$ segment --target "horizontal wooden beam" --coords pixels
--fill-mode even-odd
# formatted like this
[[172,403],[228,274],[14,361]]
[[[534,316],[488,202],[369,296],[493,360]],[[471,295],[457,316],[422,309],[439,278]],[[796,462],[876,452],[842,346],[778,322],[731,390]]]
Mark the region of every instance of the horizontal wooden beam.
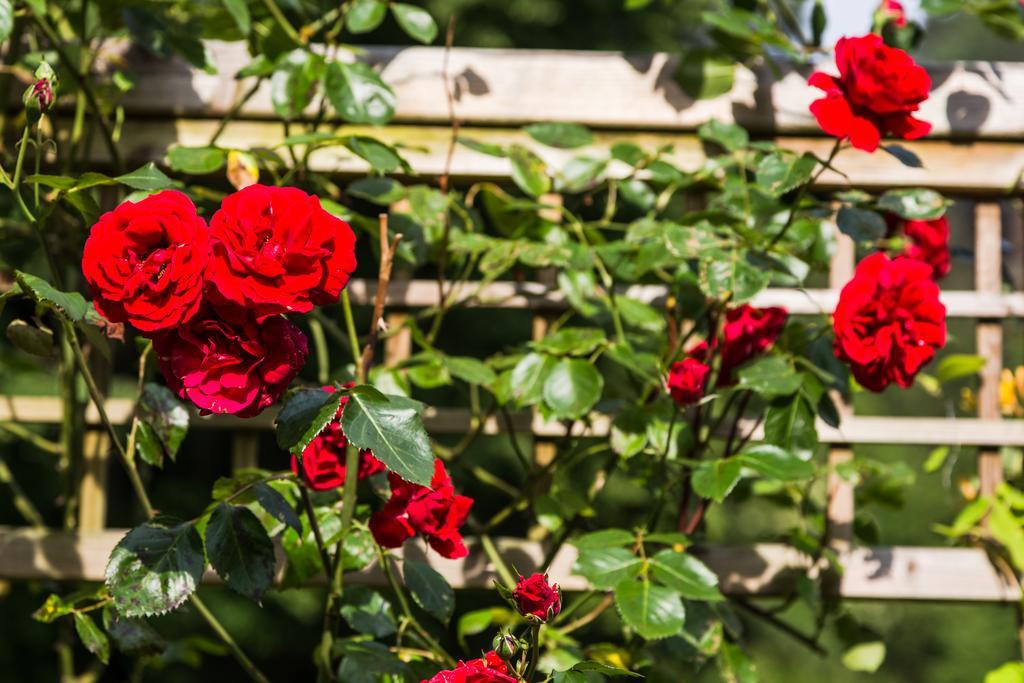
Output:
[[[998,574],[981,549],[906,547],[857,548],[839,557],[845,569],[838,588],[846,598],[1008,602],[1021,599],[1018,587]],[[108,556],[127,530],[117,529],[81,533],[0,526],[0,576],[17,580],[103,581]],[[779,544],[759,544],[746,546],[712,546],[693,550],[719,575],[723,592],[734,595],[781,595],[790,589],[795,575],[809,571],[813,575],[820,571],[811,558],[791,547]],[[469,538],[470,556],[460,560],[448,560],[410,543],[403,550],[407,556],[426,561],[456,589],[482,589],[490,587],[498,574],[475,540]],[[546,548],[541,544],[512,538],[496,539],[497,549],[507,563],[526,573],[541,566]],[[587,590],[587,581],[572,572],[577,552],[570,545],[560,549],[547,573],[566,591]],[[377,566],[346,577],[346,582],[383,587],[387,583]],[[209,570],[203,580],[213,584],[219,579]],[[279,570],[284,559],[279,549]]]
[[[451,49],[446,70],[444,49],[437,47],[367,47],[362,58],[377,66],[397,95],[397,122],[445,123],[450,120],[444,80],[450,80],[455,97],[455,114],[464,124],[519,125],[540,121],[573,121],[599,128],[693,130],[709,120],[736,122],[756,132],[794,134],[819,133],[807,107],[822,93],[806,84],[808,69],[789,70],[776,77],[769,68],[753,70],[738,66],[732,91],[712,99],[694,100],[686,94],[673,77],[680,57],[666,54],[629,54],[603,51]],[[1024,138],[1024,66],[1014,63],[956,62],[928,67],[932,80],[932,93],[921,109],[921,117],[933,124],[932,137],[975,138]],[[237,71],[252,62],[246,43],[209,41],[207,45],[219,72],[210,75],[178,59],[164,60],[136,48],[127,54],[137,84],[124,101],[129,113],[170,116],[223,116],[253,81],[234,79]],[[276,117],[266,81],[239,113],[243,117]],[[125,53],[127,43],[110,44],[108,50]],[[316,112],[318,100],[310,102],[308,113]]]
[[[972,195],[997,195],[1019,190],[1024,151],[1019,144],[989,141],[956,143],[930,140],[904,144],[922,159],[923,168],[908,168],[886,153],[870,154],[852,149],[844,151],[835,163],[836,171],[825,172],[816,184],[821,190],[855,187],[873,190],[924,186],[948,193]],[[457,144],[449,164],[448,153],[451,131],[447,127],[433,126],[392,125],[380,128],[346,126],[338,130],[342,135],[369,135],[404,148],[402,152],[416,174],[426,177],[437,177],[449,168],[451,176],[463,180],[504,180],[510,177],[512,167],[507,159],[488,155]],[[650,132],[596,133],[593,144],[583,148],[566,150],[544,147],[518,129],[462,127],[460,136],[503,145],[519,144],[532,149],[554,169],[562,169],[569,160],[580,155],[607,158],[611,145],[627,139],[650,151],[670,144],[672,148],[664,157],[684,171],[699,170],[707,156],[697,136]],[[125,121],[120,145],[124,156],[133,162],[160,161],[165,150],[171,145],[206,146],[218,126],[217,120],[130,118]],[[277,121],[231,121],[218,140],[218,145],[226,148],[277,147],[286,138],[283,125]],[[309,165],[313,170],[347,176],[364,175],[370,167],[343,147],[320,148],[310,156]],[[798,152],[811,152],[822,158],[829,156],[833,141],[824,138],[796,137],[777,139],[781,145]],[[624,177],[633,171],[627,164],[613,160],[607,170],[612,177]],[[108,162],[105,149],[93,145],[96,163]]]
[[[951,445],[980,446],[1024,446],[1024,421],[969,418],[892,417],[846,416],[838,428],[819,421],[817,425],[819,440],[826,444]],[[0,420],[31,424],[55,424],[61,421],[61,401],[58,397],[36,396],[8,396],[0,398]],[[428,407],[422,416],[427,431],[435,435],[468,433],[473,428],[470,410],[460,408]],[[273,407],[258,416],[245,419],[223,415],[200,417],[194,414],[192,425],[197,428],[233,430],[272,430],[278,409]],[[513,427],[519,433],[531,433],[543,440],[563,437],[566,429],[562,423],[523,413],[513,415]],[[610,431],[610,417],[595,412],[587,420],[575,423],[572,434],[577,437],[606,437]],[[133,404],[130,399],[109,399],[106,404],[107,414],[115,424],[125,424],[132,414]],[[506,432],[505,422],[492,416],[485,420],[481,432],[486,435],[497,435]],[[743,420],[741,429],[753,429],[753,440],[761,440],[764,428]],[[85,417],[90,424],[98,424],[99,418],[94,405],[90,404]]]
[[[474,282],[454,283],[453,297],[456,304],[486,308],[565,310],[569,305],[561,290],[536,282],[499,281],[484,285]],[[990,294],[967,290],[946,290],[939,294],[947,309],[947,316],[954,318],[985,319],[1024,317],[1024,292]],[[840,293],[834,290],[812,289],[770,288],[761,292],[751,303],[757,306],[782,306],[794,315],[830,315],[835,308]],[[436,306],[439,300],[437,283],[433,280],[406,280],[389,284],[388,306],[415,308]],[[669,290],[662,285],[635,285],[617,290],[617,295],[651,304],[663,305]],[[352,280],[347,288],[354,303],[371,305],[377,284],[375,280]]]

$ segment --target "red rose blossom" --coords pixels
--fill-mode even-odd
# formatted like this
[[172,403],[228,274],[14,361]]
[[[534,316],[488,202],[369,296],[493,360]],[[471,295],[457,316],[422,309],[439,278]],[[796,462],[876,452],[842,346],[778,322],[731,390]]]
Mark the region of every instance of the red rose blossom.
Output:
[[213,240],[213,255],[208,273],[208,294],[213,302],[221,307],[237,307],[251,312],[259,319],[279,313],[306,313],[315,305],[335,304],[356,265],[354,250],[355,238],[349,224],[323,210],[318,199],[296,188],[251,185],[227,197],[211,220],[210,229]]
[[708,365],[694,358],[685,358],[684,360],[673,363],[670,369],[667,384],[667,388],[674,401],[681,406],[689,405],[698,401],[703,397],[705,386],[710,369]]
[[880,391],[893,382],[904,387],[909,387],[918,371],[934,357],[935,351],[944,345],[946,338],[945,307],[939,300],[939,288],[931,279],[931,268],[926,264],[903,256],[891,260],[883,253],[879,252],[865,258],[857,267],[853,278],[843,288],[833,318],[835,355],[850,366],[854,376],[861,385],[872,391]]
[[[716,338],[712,340],[711,347],[717,349],[721,344],[721,365],[717,381],[719,386],[728,386],[735,382],[734,371],[743,364],[771,348],[784,328],[788,315],[784,308],[776,307],[756,308],[746,303],[726,311],[726,318],[721,341]],[[693,347],[686,355],[703,362],[709,362],[709,344],[705,341]]]
[[558,584],[549,584],[544,574],[536,573],[527,578],[521,577],[512,594],[513,599],[520,614],[527,617],[532,617],[544,623],[558,615],[561,608],[561,596]]
[[421,683],[516,683],[517,679],[508,674],[507,664],[492,650],[482,658],[458,663],[453,670],[440,671],[429,679],[421,681]]
[[199,310],[204,283],[204,273],[210,260],[210,242],[208,228],[190,199],[180,191],[165,190],[135,202],[125,202],[103,215],[91,229],[84,248],[82,270],[93,296],[95,309],[110,322],[129,323],[147,335],[177,327],[189,321]]
[[932,125],[911,116],[929,95],[930,79],[925,69],[915,63],[905,51],[885,45],[881,37],[874,33],[861,37],[839,39],[835,49],[835,56],[840,75],[837,79],[820,71],[810,75],[809,84],[826,92],[824,97],[811,104],[810,109],[823,131],[840,139],[849,138],[854,147],[870,152],[876,150],[882,137],[890,136],[910,140],[922,137],[930,132]]
[[444,557],[455,560],[468,554],[459,529],[466,519],[473,502],[471,498],[455,494],[455,489],[442,461],[435,459],[435,469],[430,488],[407,482],[393,473],[388,474],[392,495],[382,509],[371,517],[370,528],[379,545],[390,548],[399,547],[407,540],[417,534],[421,535],[435,551]]
[[[319,491],[330,490],[344,485],[346,474],[345,458],[348,442],[340,424],[341,416],[349,396],[342,396],[335,418],[303,451],[301,459],[301,476],[309,488]],[[368,450],[361,450],[359,456],[359,461],[357,477],[361,480],[385,470],[385,465]],[[291,459],[291,469],[296,475],[300,475],[299,459],[294,454]],[[323,386],[322,390],[333,393],[337,389],[333,386]]]
[[908,220],[903,225],[903,231],[909,241],[903,253],[908,257],[926,263],[931,267],[933,279],[938,280],[947,275],[951,269],[951,261],[949,247],[949,239],[950,231],[947,217],[943,216],[933,220]]
[[256,415],[278,400],[304,364],[308,350],[306,338],[298,328],[284,318],[275,316],[258,323],[253,317],[244,317],[236,322],[229,322],[207,309],[184,326],[154,338],[154,349],[168,386],[182,398],[186,398],[196,405],[202,414],[223,413],[247,417]]

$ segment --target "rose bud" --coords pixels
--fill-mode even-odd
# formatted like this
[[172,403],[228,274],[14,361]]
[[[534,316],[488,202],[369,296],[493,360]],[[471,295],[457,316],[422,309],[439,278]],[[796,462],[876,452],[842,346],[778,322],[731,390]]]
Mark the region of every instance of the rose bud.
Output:
[[686,406],[697,402],[703,397],[705,386],[710,369],[708,365],[694,358],[687,358],[682,361],[673,363],[670,370],[667,384],[667,388],[674,401],[680,406]]
[[512,659],[516,654],[519,648],[519,642],[513,635],[503,630],[492,640],[492,648],[503,660],[508,661]]
[[26,90],[23,96],[23,102],[28,109],[43,112],[47,111],[53,104],[55,100],[55,93],[58,80],[55,73],[48,63],[42,62],[35,71],[33,84]]
[[561,593],[557,584],[549,584],[545,575],[539,573],[535,573],[527,578],[521,577],[512,594],[518,612],[529,620],[541,623],[546,623],[560,612],[561,606]]

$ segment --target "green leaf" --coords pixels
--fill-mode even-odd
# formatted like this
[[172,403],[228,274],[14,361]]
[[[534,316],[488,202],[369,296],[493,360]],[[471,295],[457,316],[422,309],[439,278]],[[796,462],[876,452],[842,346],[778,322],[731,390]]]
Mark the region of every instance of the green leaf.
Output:
[[563,327],[556,332],[547,336],[542,339],[531,344],[535,350],[555,355],[588,355],[596,349],[606,341],[607,336],[604,330],[598,328],[576,327]]
[[570,670],[576,672],[591,672],[600,674],[606,676],[618,677],[620,676],[642,678],[642,675],[596,661],[589,660],[580,662],[574,665]]
[[43,623],[51,623],[64,616],[71,614],[75,611],[74,603],[67,601],[59,595],[55,594],[50,594],[39,608],[32,614],[32,618],[36,621]]
[[728,458],[701,462],[694,471],[692,480],[694,491],[704,498],[710,498],[720,503],[729,495],[740,479],[742,470],[742,462],[734,458]]
[[923,168],[923,164],[920,158],[912,151],[900,145],[894,144],[882,145],[882,149],[898,160],[906,166],[913,168]]
[[302,524],[300,519],[291,504],[286,500],[282,494],[263,481],[253,486],[253,492],[257,501],[266,512],[278,521],[293,529],[298,533],[302,534]]
[[259,520],[252,511],[245,507],[220,503],[212,512],[205,533],[206,549],[211,565],[230,588],[258,603],[273,581],[275,568],[274,545]]
[[893,213],[905,219],[912,220],[929,220],[936,219],[944,215],[950,202],[937,192],[926,189],[901,189],[887,191],[878,199],[877,204],[879,209]]
[[405,582],[414,600],[421,608],[441,621],[447,623],[453,614],[455,605],[455,593],[443,576],[428,565],[422,562],[406,559],[403,564]]
[[334,650],[343,657],[337,672],[337,679],[346,683],[379,683],[383,680],[395,680],[402,681],[411,680],[406,676],[407,665],[390,652],[387,646],[376,642],[364,640],[336,641]]
[[992,535],[999,543],[1003,545],[1008,553],[1013,564],[1020,571],[1024,571],[1024,530],[1020,521],[1013,514],[1007,506],[1001,503],[994,503],[991,508],[988,525]]
[[1024,682],[1024,662],[1009,662],[987,673],[983,683],[1020,683]]
[[186,407],[167,387],[150,382],[145,384],[137,406],[137,414],[153,431],[168,456],[173,460],[187,434],[189,426],[189,413]]
[[387,206],[398,201],[406,196],[406,188],[399,182],[391,178],[377,177],[367,177],[353,182],[347,189],[350,195],[366,200],[378,205]]
[[147,616],[165,613],[178,607],[195,591],[201,579],[205,563],[202,539],[192,523],[179,523],[172,526],[153,521],[134,528],[117,544],[110,557],[106,570],[106,582],[119,614],[128,617]]
[[14,23],[14,15],[13,0],[0,0],[0,42],[6,41],[9,37],[12,31]]
[[749,144],[749,136],[746,130],[736,124],[724,123],[712,119],[701,126],[698,130],[698,134],[701,139],[718,144],[729,152],[734,152],[744,148]]
[[938,365],[935,374],[939,381],[943,383],[975,375],[986,365],[987,359],[981,356],[966,354],[951,354],[943,358]]
[[126,618],[118,614],[116,610],[110,604],[103,609],[103,620],[104,628],[116,647],[123,652],[130,655],[160,654],[167,646],[167,642],[146,620]]
[[360,34],[369,32],[377,28],[384,20],[387,10],[387,4],[385,0],[355,0],[350,7],[345,18],[345,26],[352,34]]
[[512,179],[520,189],[528,195],[535,198],[550,191],[551,187],[551,180],[547,173],[547,167],[544,161],[530,150],[518,145],[514,145],[509,148],[509,156],[512,166]]
[[611,547],[632,545],[636,540],[636,535],[623,529],[605,529],[585,534],[569,542],[580,551],[589,550],[597,550]]
[[20,271],[15,271],[16,280],[22,291],[28,294],[37,302],[45,305],[62,313],[73,322],[81,322],[91,308],[84,298],[77,292],[63,292],[58,290],[45,280],[37,276]]
[[765,440],[774,445],[810,456],[818,446],[818,441],[814,412],[806,398],[797,393],[790,400],[769,406],[765,419]]
[[507,151],[499,145],[461,136],[457,136],[457,142],[462,145],[473,151],[498,158],[506,158],[508,155]]
[[52,358],[55,352],[54,337],[51,330],[33,325],[21,319],[13,319],[6,329],[6,336],[16,347],[28,354],[44,358]]
[[247,0],[223,0],[224,5],[235,21],[240,31],[245,35],[249,34],[251,27],[251,18],[247,3]]
[[757,683],[759,677],[754,663],[738,645],[725,641],[722,645],[717,661],[721,673],[726,683]]
[[136,451],[144,462],[155,467],[161,468],[163,466],[164,452],[164,448],[154,428],[148,422],[140,420],[136,425],[135,434],[135,443]]
[[855,644],[844,652],[841,659],[844,666],[853,671],[868,673],[873,673],[877,671],[884,661],[886,653],[885,643],[881,641],[872,641]]
[[122,184],[137,190],[161,190],[173,186],[173,181],[161,171],[152,161],[145,165],[129,173],[115,177],[114,179]]
[[699,49],[683,53],[680,57],[679,65],[674,74],[675,79],[686,94],[695,99],[708,99],[721,96],[732,91],[735,75],[736,59],[730,55]]
[[778,197],[797,188],[809,182],[817,166],[817,160],[812,154],[808,153],[798,156],[776,152],[765,156],[757,166],[756,175],[757,183],[767,191],[770,196]]
[[684,599],[706,601],[720,601],[724,599],[718,589],[718,576],[692,554],[666,549],[659,552],[650,559],[654,577],[663,584],[679,593]]
[[622,581],[636,577],[643,565],[643,561],[629,550],[619,547],[607,547],[581,550],[574,567],[573,572],[586,578],[596,590],[611,590]]
[[524,130],[535,140],[547,146],[558,148],[569,149],[585,146],[593,143],[593,138],[588,128],[579,124],[571,123],[554,123],[537,123],[526,126]]
[[341,613],[346,622],[356,631],[379,638],[387,637],[397,631],[397,625],[390,603],[377,592],[364,586],[347,586],[344,595],[344,602],[341,608]]
[[604,383],[603,376],[590,362],[580,359],[563,359],[556,364],[545,381],[543,390],[544,402],[558,419],[576,419],[586,415],[601,397]]
[[848,206],[844,206],[839,209],[836,219],[836,224],[841,232],[857,242],[873,242],[883,237],[886,231],[886,224],[883,217],[874,211]]
[[371,137],[363,136],[351,136],[346,138],[344,144],[349,150],[369,163],[374,170],[380,173],[391,173],[400,169],[409,170],[409,165],[396,149],[391,146]]
[[270,80],[270,88],[271,102],[276,113],[282,118],[289,119],[299,116],[309,104],[311,94],[324,72],[324,59],[313,51],[297,48],[282,55],[276,60]]
[[740,250],[727,255],[719,250],[713,250],[705,253],[700,262],[701,287],[708,296],[714,298],[723,298],[729,294],[731,304],[740,304],[751,299],[768,285],[770,278],[770,272],[747,261]]
[[783,358],[776,356],[766,356],[744,366],[738,372],[740,387],[752,390],[762,396],[768,397],[787,396],[796,392],[802,383],[803,377],[801,373],[796,372],[792,365]]
[[342,417],[342,428],[350,443],[361,449],[368,449],[394,473],[407,481],[429,487],[434,470],[434,458],[429,438],[424,428],[419,413],[422,405],[417,402],[400,396],[386,396],[369,387],[363,386],[353,390]]
[[531,405],[540,401],[543,395],[543,390],[548,377],[558,361],[550,355],[535,353],[529,353],[522,358],[513,369],[511,376],[512,396],[520,406]]
[[769,444],[762,444],[747,448],[737,457],[745,465],[756,471],[760,474],[769,478],[785,481],[803,480],[814,476],[815,472],[814,463],[799,456],[791,451]]
[[109,663],[110,649],[110,642],[108,637],[89,615],[79,612],[74,612],[74,622],[76,631],[81,641],[87,650],[95,655],[104,664]]
[[653,584],[649,581],[628,579],[615,586],[614,595],[616,607],[624,622],[631,627],[642,637],[648,640],[662,639],[675,635],[683,628],[685,617],[685,609],[679,594],[671,589]]
[[394,116],[396,101],[394,92],[371,67],[361,62],[349,63],[333,62],[328,65],[325,78],[325,90],[330,103],[342,118],[351,123],[381,125],[387,123]]
[[200,175],[212,173],[223,167],[227,158],[227,151],[217,147],[188,147],[176,146],[169,150],[167,154],[168,162],[171,168],[176,171],[194,175]]
[[654,209],[657,201],[657,195],[651,187],[644,181],[634,178],[630,178],[619,183],[619,190],[624,200],[646,212]]
[[451,375],[470,384],[481,385],[492,385],[497,379],[496,373],[484,363],[476,358],[467,357],[444,356],[443,361]]
[[276,438],[278,446],[297,455],[301,454],[309,444],[335,418],[342,396],[341,392],[329,392],[319,388],[308,388],[295,391],[284,405],[276,420]]
[[933,449],[930,453],[923,466],[924,471],[928,473],[934,473],[943,467],[949,456],[951,451],[950,446],[940,446]]
[[407,35],[424,44],[429,44],[433,42],[437,35],[438,30],[436,24],[430,14],[425,10],[419,7],[404,3],[391,3],[391,9],[394,17],[399,25]]

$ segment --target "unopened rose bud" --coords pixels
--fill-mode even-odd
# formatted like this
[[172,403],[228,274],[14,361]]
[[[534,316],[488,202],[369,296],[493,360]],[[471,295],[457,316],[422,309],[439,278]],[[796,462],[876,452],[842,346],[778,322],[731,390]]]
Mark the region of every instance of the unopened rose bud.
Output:
[[36,109],[41,112],[47,111],[53,104],[55,100],[58,81],[56,74],[47,62],[43,62],[36,70],[34,75],[35,81],[24,93],[23,100],[26,107],[30,109]]
[[516,654],[519,648],[518,640],[512,635],[506,631],[502,631],[496,636],[492,642],[492,649],[505,661],[511,660]]
[[536,573],[527,578],[521,578],[512,595],[513,599],[520,614],[529,620],[538,623],[546,623],[560,612],[561,606],[561,594],[558,584],[549,584],[545,575]]

